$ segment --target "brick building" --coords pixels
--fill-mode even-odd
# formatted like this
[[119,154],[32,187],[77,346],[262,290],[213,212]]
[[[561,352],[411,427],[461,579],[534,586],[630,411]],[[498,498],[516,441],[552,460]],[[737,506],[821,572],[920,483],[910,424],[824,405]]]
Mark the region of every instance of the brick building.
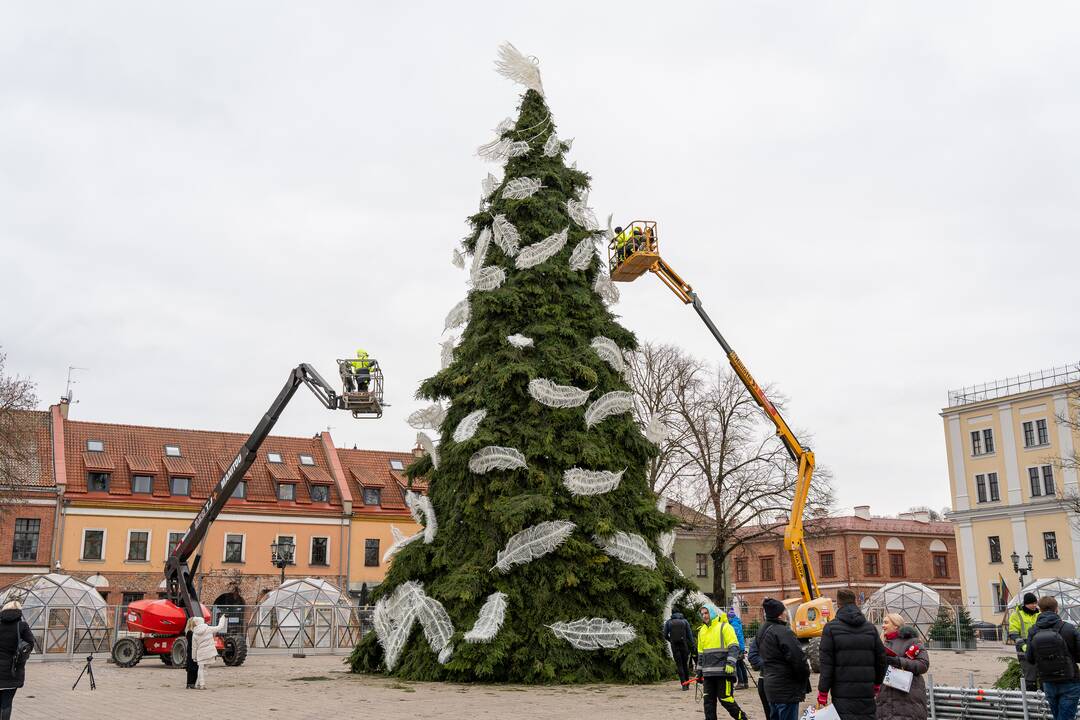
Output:
[[[810,520],[806,521],[806,540],[819,586],[823,594],[835,598],[837,590],[845,587],[853,589],[861,601],[887,583],[905,580],[924,584],[936,590],[952,604],[961,600],[960,576],[953,525],[949,522],[932,522],[926,514],[906,514],[898,518],[872,517],[868,506],[858,506],[854,515]],[[728,558],[732,592],[738,596],[750,618],[761,618],[761,601],[766,597],[787,598],[799,596],[800,590],[782,542],[784,525],[777,523],[770,535],[745,543]]]
[[19,476],[9,495],[10,502],[0,503],[0,585],[6,585],[27,576],[48,572],[53,553],[54,531],[57,514],[57,488],[53,463],[53,439],[50,413],[33,411],[13,415],[13,421],[19,424],[28,443],[25,458],[13,471]]

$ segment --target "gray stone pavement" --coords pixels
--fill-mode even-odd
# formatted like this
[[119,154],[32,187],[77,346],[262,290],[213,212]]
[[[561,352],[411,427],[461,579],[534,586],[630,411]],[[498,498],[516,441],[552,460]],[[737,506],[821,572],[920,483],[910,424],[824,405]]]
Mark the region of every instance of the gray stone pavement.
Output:
[[[94,662],[98,690],[91,692],[85,677],[75,691],[71,689],[82,663],[32,662],[27,667],[27,685],[16,695],[13,718],[39,720],[74,718],[81,720],[152,720],[156,718],[210,720],[358,717],[362,720],[419,720],[425,718],[464,720],[523,718],[546,720],[619,720],[639,718],[700,720],[704,715],[694,692],[680,692],[677,682],[642,686],[595,685],[538,687],[515,685],[466,685],[408,682],[382,677],[351,675],[339,656],[310,656],[306,658],[255,654],[240,668],[212,667],[205,692],[185,689],[185,673],[148,659],[131,669],[120,669],[100,658]],[[969,678],[986,688],[1003,669],[996,656],[1009,654],[1003,649],[962,654],[936,651],[931,653],[931,670],[939,684],[967,684]],[[738,692],[735,697],[752,720],[764,719],[753,685],[749,690]]]

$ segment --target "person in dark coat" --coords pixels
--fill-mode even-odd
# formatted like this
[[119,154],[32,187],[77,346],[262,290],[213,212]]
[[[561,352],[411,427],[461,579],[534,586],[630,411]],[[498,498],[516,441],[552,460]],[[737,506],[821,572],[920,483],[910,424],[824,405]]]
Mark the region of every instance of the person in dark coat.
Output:
[[825,626],[820,642],[820,670],[818,704],[827,705],[831,693],[833,705],[842,720],[876,720],[875,694],[883,681],[887,666],[885,648],[874,626],[867,621],[855,603],[855,593],[845,588],[838,591],[839,608],[835,618]]
[[1026,660],[1037,668],[1039,679],[1054,720],[1071,720],[1075,718],[1080,697],[1080,669],[1076,666],[1080,659],[1080,633],[1072,623],[1063,621],[1058,612],[1058,602],[1053,596],[1044,596],[1038,600],[1039,616],[1034,627],[1030,629],[1026,651]]
[[[757,639],[755,636],[750,642],[748,647],[747,654],[748,661],[752,669],[760,673],[763,669],[757,647]],[[759,675],[756,684],[760,702],[764,711],[764,715],[767,720],[770,716],[770,708],[765,689],[765,681],[764,677]]]
[[799,716],[799,706],[809,689],[810,668],[803,649],[785,620],[786,606],[779,600],[768,598],[762,603],[766,620],[757,633],[757,649],[763,668],[763,676],[765,684],[765,693],[770,709],[769,720],[796,720]]
[[689,691],[689,671],[688,662],[690,655],[690,641],[693,636],[691,626],[681,613],[676,611],[671,616],[664,624],[664,637],[669,642],[672,654],[677,666],[677,670],[683,691]]
[[193,634],[191,630],[187,630],[185,634],[187,652],[185,665],[186,675],[186,685],[187,689],[195,689],[198,676],[198,665],[195,659],[193,649]]
[[913,673],[912,684],[908,692],[887,686],[882,687],[876,699],[878,717],[900,720],[927,720],[927,699],[925,681],[923,675],[929,670],[930,660],[928,652],[919,640],[917,631],[912,627],[904,626],[902,617],[898,614],[887,614],[883,623],[883,635],[886,652],[886,661],[889,666]]
[[12,716],[13,699],[18,689],[24,686],[25,678],[25,665],[16,668],[13,673],[12,664],[20,639],[32,644],[34,643],[34,635],[22,617],[21,604],[17,601],[8,601],[0,611],[0,720],[9,720]]

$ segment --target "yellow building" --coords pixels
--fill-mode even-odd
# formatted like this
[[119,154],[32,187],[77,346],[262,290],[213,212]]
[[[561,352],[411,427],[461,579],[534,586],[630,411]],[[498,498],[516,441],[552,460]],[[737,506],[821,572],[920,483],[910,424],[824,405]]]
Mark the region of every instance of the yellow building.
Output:
[[1062,466],[1062,460],[1072,458],[1080,443],[1080,436],[1057,419],[1063,417],[1077,418],[1080,365],[1047,370],[949,392],[949,406],[942,409],[953,510],[950,517],[955,522],[963,597],[973,618],[996,623],[1002,620],[1004,602],[1022,587],[1013,562],[1014,552],[1021,567],[1027,568],[1026,555],[1031,554],[1032,567],[1023,584],[1044,577],[1080,577],[1080,520],[1066,509],[1062,499],[1078,494],[1077,470]]

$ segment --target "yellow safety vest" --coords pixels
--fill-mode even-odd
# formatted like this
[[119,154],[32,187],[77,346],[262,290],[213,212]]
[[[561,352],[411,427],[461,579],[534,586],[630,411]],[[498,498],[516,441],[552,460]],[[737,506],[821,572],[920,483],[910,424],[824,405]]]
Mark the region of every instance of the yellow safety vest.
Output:
[[368,353],[363,350],[357,350],[357,360],[351,362],[351,365],[354,370],[365,370],[370,368],[370,362],[368,359]]

